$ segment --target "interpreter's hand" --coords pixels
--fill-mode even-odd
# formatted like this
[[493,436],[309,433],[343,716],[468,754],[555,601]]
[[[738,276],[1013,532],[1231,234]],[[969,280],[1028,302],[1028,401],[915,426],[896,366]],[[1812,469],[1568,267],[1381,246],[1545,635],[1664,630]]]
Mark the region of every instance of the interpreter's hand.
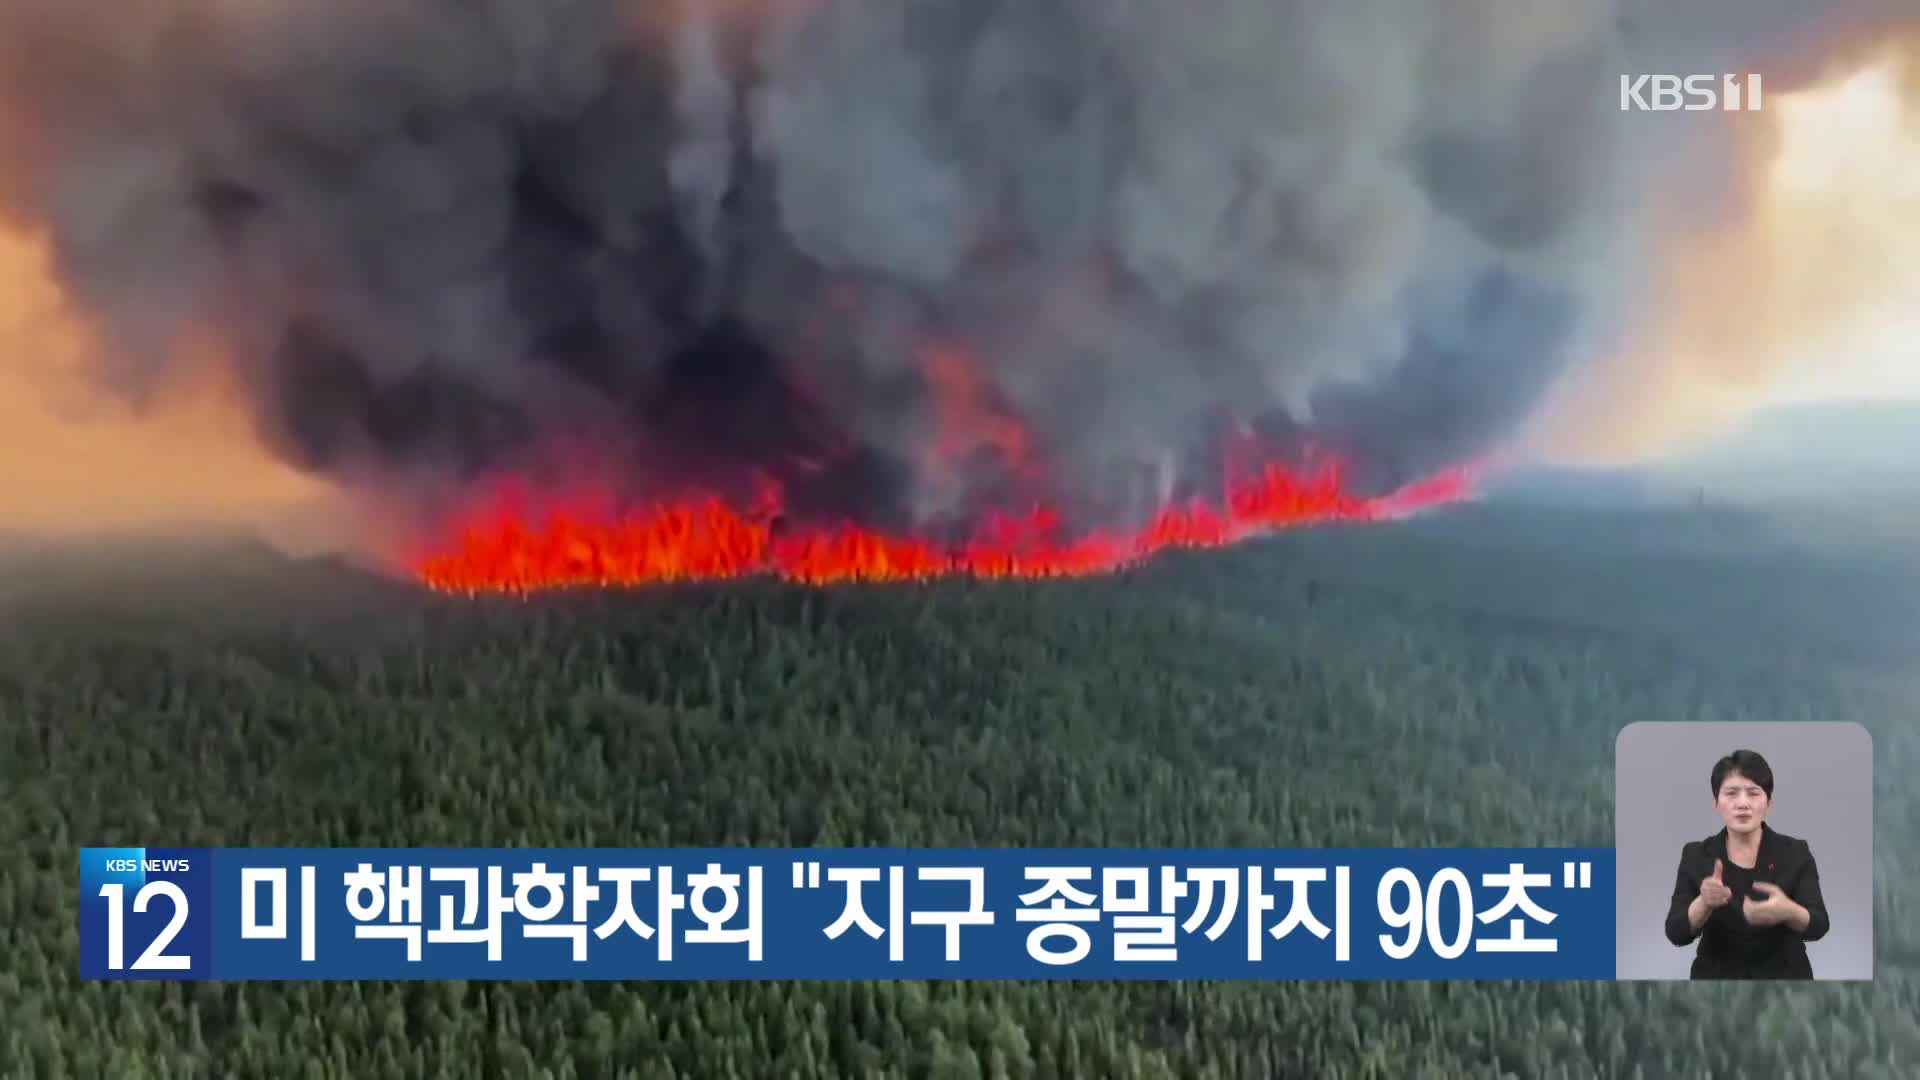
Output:
[[1766,882],[1754,882],[1753,891],[1760,894],[1763,899],[1755,900],[1751,895],[1743,901],[1743,913],[1747,922],[1754,926],[1772,926],[1788,921],[1798,905],[1777,885]]
[[1698,896],[1709,909],[1717,909],[1729,903],[1732,897],[1731,889],[1723,882],[1723,863],[1716,858],[1712,875],[1702,881]]

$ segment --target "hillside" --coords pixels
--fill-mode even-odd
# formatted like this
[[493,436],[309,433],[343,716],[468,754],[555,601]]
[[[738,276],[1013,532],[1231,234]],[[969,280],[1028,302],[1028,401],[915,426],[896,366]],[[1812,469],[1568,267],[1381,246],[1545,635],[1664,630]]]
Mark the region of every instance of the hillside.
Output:
[[[0,664],[0,836],[20,837],[0,880],[0,1072],[7,1076],[1372,1076],[1908,1076],[1920,1063],[1920,934],[1910,904],[1920,865],[1912,771],[1920,764],[1917,584],[1887,562],[1835,562],[1735,530],[1708,544],[1687,520],[1485,506],[1396,528],[1299,533],[1219,554],[1174,556],[1120,578],[1062,583],[800,590],[763,583],[473,602],[431,597],[322,564],[122,571],[107,589],[39,589],[6,608]],[[1877,740],[1877,982],[1806,993],[1752,987],[1565,984],[446,984],[139,985],[78,983],[71,859],[79,844],[301,845],[1611,845],[1612,740],[1629,720],[1658,719],[1858,719]]]

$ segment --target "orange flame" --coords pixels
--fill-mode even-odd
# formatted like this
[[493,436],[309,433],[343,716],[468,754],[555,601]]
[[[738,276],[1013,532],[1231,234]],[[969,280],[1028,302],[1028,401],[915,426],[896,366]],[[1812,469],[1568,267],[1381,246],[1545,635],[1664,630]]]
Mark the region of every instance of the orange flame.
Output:
[[975,453],[988,452],[1031,481],[1036,472],[1028,429],[1003,408],[967,353],[956,346],[924,348],[920,356],[921,371],[933,391],[938,425],[936,436],[929,450],[928,471],[936,474],[950,469]]
[[967,543],[946,547],[928,539],[884,534],[853,525],[781,529],[779,490],[769,485],[752,508],[741,511],[718,497],[696,498],[627,514],[606,514],[582,498],[535,516],[524,497],[504,488],[455,525],[449,545],[420,553],[410,566],[421,582],[442,591],[522,593],[568,587],[622,587],[767,575],[811,586],[852,582],[912,582],[952,575],[987,579],[1080,577],[1133,566],[1168,548],[1218,548],[1264,532],[1319,523],[1389,520],[1470,495],[1475,470],[1458,468],[1374,499],[1350,495],[1339,462],[1330,462],[1305,473],[1270,464],[1233,483],[1222,506],[1194,500],[1166,507],[1139,531],[1068,534],[1058,513],[1042,505],[1024,514],[990,515]]

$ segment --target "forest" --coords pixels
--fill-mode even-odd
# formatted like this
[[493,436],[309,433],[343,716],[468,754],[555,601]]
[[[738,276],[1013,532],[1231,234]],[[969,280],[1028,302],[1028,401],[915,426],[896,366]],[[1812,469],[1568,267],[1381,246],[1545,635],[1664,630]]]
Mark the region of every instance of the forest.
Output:
[[[1801,532],[1696,510],[1634,514],[1485,505],[1393,527],[1311,530],[1216,552],[1179,553],[1111,578],[808,589],[756,582],[515,598],[436,596],[326,560],[292,560],[244,545],[216,553],[17,555],[0,565],[0,1073],[8,1077],[1226,1077],[1899,1077],[1920,1074],[1920,802],[1910,779],[1920,767],[1920,572],[1900,553],[1810,548]],[[86,983],[78,978],[74,850],[81,845],[304,846],[1026,845],[1133,846],[1612,845],[1613,739],[1629,721],[1703,719],[1857,720],[1875,736],[1875,982],[1813,987],[1576,983]]]

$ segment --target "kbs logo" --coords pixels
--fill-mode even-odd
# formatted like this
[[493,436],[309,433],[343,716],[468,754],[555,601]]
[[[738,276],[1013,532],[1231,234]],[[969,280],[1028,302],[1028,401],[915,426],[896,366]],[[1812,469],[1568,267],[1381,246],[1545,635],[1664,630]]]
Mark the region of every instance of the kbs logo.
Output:
[[1685,76],[1644,74],[1620,76],[1620,111],[1761,111],[1763,99],[1762,75],[1753,73],[1716,75],[1702,74]]
[[108,873],[129,873],[134,872],[157,873],[186,873],[191,871],[190,860],[185,858],[151,859],[117,858],[104,859],[104,870]]
[[204,849],[120,847],[79,849],[80,974],[86,979],[155,979],[204,977],[207,971],[212,920],[210,858]]

